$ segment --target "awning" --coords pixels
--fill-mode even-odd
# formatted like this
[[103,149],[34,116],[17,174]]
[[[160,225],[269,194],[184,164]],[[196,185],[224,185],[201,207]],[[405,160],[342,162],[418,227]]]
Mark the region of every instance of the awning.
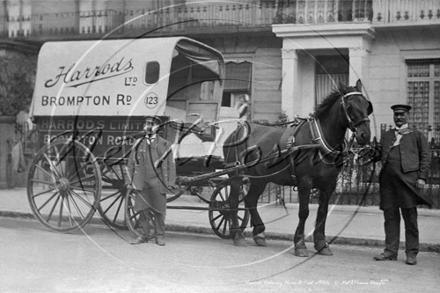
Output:
[[249,62],[243,62],[239,63],[231,62],[226,63],[226,68],[225,83],[224,90],[229,90],[229,91],[233,90],[238,91],[250,91],[251,87],[252,69],[252,64]]

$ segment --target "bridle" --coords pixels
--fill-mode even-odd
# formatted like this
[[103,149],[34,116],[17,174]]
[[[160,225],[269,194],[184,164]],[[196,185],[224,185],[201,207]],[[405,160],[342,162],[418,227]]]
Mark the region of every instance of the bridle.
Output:
[[355,91],[354,92],[350,92],[341,97],[341,105],[344,111],[347,120],[349,125],[349,129],[354,133],[358,132],[356,127],[363,123],[371,122],[370,121],[368,117],[368,116],[361,119],[356,122],[353,121],[350,117],[347,110],[347,103],[346,99],[349,100],[353,97],[350,97],[354,95],[359,95],[363,97],[365,100],[365,98],[361,92]]
[[344,154],[346,154],[351,147],[354,141],[357,131],[357,127],[363,123],[370,122],[368,116],[359,120],[359,121],[354,122],[350,117],[347,110],[347,101],[345,100],[349,100],[355,95],[359,95],[365,99],[361,92],[357,91],[353,91],[346,94],[341,97],[341,105],[342,107],[349,125],[349,129],[352,131],[352,135],[348,143],[344,142],[342,151],[335,150],[327,143],[322,132],[321,126],[319,121],[313,117],[309,117],[308,121],[310,125],[310,129],[313,137],[313,141],[319,143],[321,147],[322,156],[322,161],[327,164],[333,164],[338,161],[342,159]]

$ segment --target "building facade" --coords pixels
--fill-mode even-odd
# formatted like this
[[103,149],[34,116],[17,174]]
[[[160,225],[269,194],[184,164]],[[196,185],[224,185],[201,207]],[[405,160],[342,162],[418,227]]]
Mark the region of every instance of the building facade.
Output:
[[250,120],[264,120],[275,122],[283,112],[291,119],[296,115],[307,116],[314,111],[314,107],[341,82],[353,86],[358,78],[362,80],[365,96],[372,101],[374,108],[372,123],[373,133],[378,137],[383,128],[393,124],[390,106],[396,103],[410,103],[413,107],[410,123],[423,131],[430,138],[440,138],[440,0],[286,0],[212,1],[168,0],[164,1],[64,0],[55,1],[5,0],[0,8],[0,29],[2,49],[17,50],[20,44],[38,46],[46,41],[112,38],[149,37],[184,35],[198,40],[214,47],[223,53],[227,62],[226,82],[222,106],[234,107],[239,96],[245,94],[250,98]]

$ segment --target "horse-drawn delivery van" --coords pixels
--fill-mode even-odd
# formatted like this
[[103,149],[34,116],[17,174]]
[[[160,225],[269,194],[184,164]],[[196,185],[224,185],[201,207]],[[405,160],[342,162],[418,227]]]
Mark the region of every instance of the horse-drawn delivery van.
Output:
[[[174,144],[173,154],[176,159],[188,150],[181,148],[182,138],[191,136],[199,142],[210,142],[210,151],[217,150],[213,147],[220,111],[225,69],[223,55],[216,50],[195,40],[183,37],[86,41],[47,42],[42,47],[39,54],[35,89],[30,114],[38,129],[41,150],[37,153],[29,172],[28,189],[29,201],[35,215],[44,225],[55,231],[68,232],[76,230],[86,224],[97,208],[105,222],[117,228],[126,228],[126,222],[124,217],[126,190],[124,186],[123,169],[127,157],[136,139],[142,135],[144,116],[153,115],[160,117],[163,123],[159,133]],[[192,158],[180,170],[191,166]],[[204,166],[202,172],[212,171],[215,166],[210,169]]]

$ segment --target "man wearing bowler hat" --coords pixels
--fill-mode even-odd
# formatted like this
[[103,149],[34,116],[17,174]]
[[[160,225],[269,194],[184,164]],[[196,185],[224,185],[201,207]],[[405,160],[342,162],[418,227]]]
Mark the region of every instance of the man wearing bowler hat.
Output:
[[417,219],[417,205],[421,204],[431,206],[430,201],[422,195],[422,188],[424,187],[430,166],[430,156],[428,143],[426,138],[419,130],[408,127],[408,118],[411,106],[403,104],[398,104],[391,107],[394,113],[395,128],[391,129],[384,134],[377,148],[377,159],[381,159],[382,167],[379,177],[380,187],[380,209],[384,212],[385,244],[384,252],[373,257],[376,261],[397,260],[400,238],[400,221],[402,216],[405,224],[406,258],[406,264],[413,265],[417,263],[416,257],[419,250],[419,233]]
[[140,236],[131,244],[136,244],[147,243],[150,238],[150,219],[154,223],[156,244],[163,246],[165,245],[164,237],[165,229],[166,201],[166,194],[170,189],[174,189],[176,175],[176,171],[173,156],[171,151],[165,158],[164,156],[171,147],[171,143],[157,135],[157,128],[161,121],[158,117],[152,116],[146,116],[145,119],[144,129],[146,134],[135,143],[128,160],[126,178],[126,185],[128,189],[134,189],[136,193],[134,210],[139,213],[139,218]]

